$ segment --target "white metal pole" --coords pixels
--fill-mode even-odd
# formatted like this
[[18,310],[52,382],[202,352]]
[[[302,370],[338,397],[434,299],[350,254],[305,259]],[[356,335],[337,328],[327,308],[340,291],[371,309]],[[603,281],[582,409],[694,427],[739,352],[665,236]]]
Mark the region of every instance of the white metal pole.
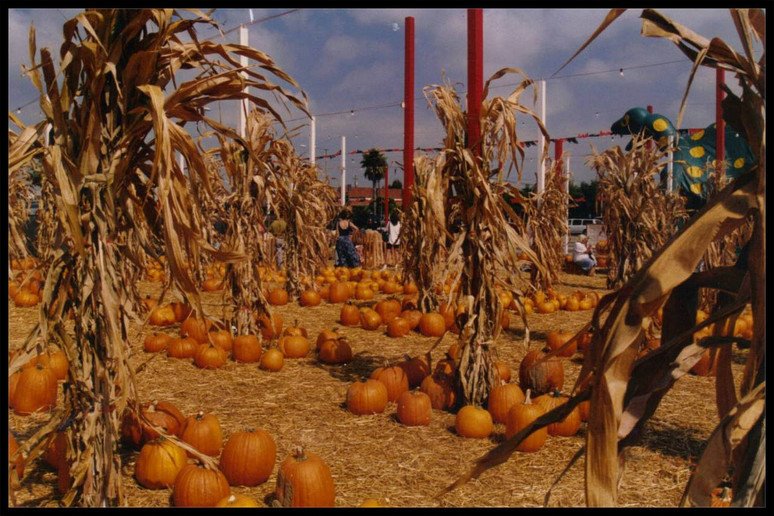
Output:
[[[545,190],[545,170],[547,157],[544,151],[545,141],[545,137],[541,131],[539,134],[539,164],[537,176],[537,193],[540,194]],[[539,83],[540,107],[540,117],[544,125],[547,126],[546,119],[546,81],[542,79]]]
[[[570,163],[569,156],[565,154],[565,162],[566,192],[568,196],[567,215],[567,219],[569,222],[569,204],[571,199],[569,198],[570,192],[570,182],[571,178]],[[564,248],[566,253],[569,252],[569,226],[568,226],[563,238]]]
[[[244,138],[246,134],[246,120],[248,104],[246,98],[241,101],[239,116],[239,133],[242,138]],[[240,26],[240,45],[249,46],[248,29],[244,24]],[[240,67],[248,67],[248,58],[245,56],[240,56]],[[244,92],[249,93],[249,88],[245,85]],[[247,74],[243,71],[241,74],[246,80]]]
[[668,138],[668,147],[667,178],[667,192],[670,193],[673,191],[673,156],[674,140],[675,136],[671,134]]
[[313,115],[311,118],[310,135],[310,142],[309,146],[310,152],[310,163],[315,165],[316,143],[316,119]]
[[346,137],[342,135],[341,140],[341,206],[345,205],[345,199],[346,177]]

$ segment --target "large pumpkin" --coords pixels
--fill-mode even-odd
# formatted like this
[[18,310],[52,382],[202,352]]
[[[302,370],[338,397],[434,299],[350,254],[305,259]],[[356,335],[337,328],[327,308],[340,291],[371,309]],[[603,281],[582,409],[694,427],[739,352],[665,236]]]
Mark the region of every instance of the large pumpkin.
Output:
[[381,317],[384,323],[388,324],[393,319],[399,315],[402,309],[401,306],[401,302],[395,298],[390,298],[388,299],[382,300],[376,303],[374,309]]
[[[222,430],[219,422],[216,416],[199,411],[195,416],[191,416],[187,418],[180,433],[180,438],[202,453],[211,456],[217,456],[223,443]],[[189,456],[193,456],[189,451]]]
[[42,364],[38,364],[32,367],[24,368],[21,372],[11,400],[11,405],[17,415],[28,415],[39,410],[46,411],[51,410],[56,405],[57,393],[57,379],[52,369]]
[[[509,411],[506,422],[506,430],[505,434],[506,438],[510,438],[533,422],[539,417],[545,414],[545,410],[542,406],[532,402],[531,397],[531,391],[527,389],[524,402],[515,404]],[[546,441],[548,433],[547,428],[543,427],[535,431],[519,443],[516,448],[517,451],[528,452],[534,452],[540,449]]]
[[348,410],[355,415],[369,415],[383,412],[388,402],[388,391],[384,383],[374,379],[367,380],[353,383],[347,390],[346,399],[346,405]]
[[172,339],[167,345],[167,354],[169,357],[182,359],[193,358],[200,343],[195,339],[191,337],[180,338]]
[[209,334],[210,339],[213,344],[221,348],[227,352],[231,351],[233,346],[233,337],[230,331],[226,329],[215,331],[210,331]]
[[177,476],[186,464],[187,460],[186,452],[180,447],[168,439],[162,438],[146,443],[141,449],[135,465],[135,478],[140,485],[149,489],[165,489],[173,486]]
[[456,392],[451,379],[444,375],[436,374],[425,377],[420,386],[420,390],[429,396],[433,409],[443,410],[453,407],[456,401]]
[[284,364],[284,355],[278,348],[269,348],[261,357],[259,367],[264,370],[275,372],[281,370]]
[[256,486],[267,481],[273,470],[276,460],[276,444],[271,435],[265,430],[259,428],[237,432],[231,435],[223,447],[220,459],[219,466],[231,486]]
[[[568,437],[576,434],[580,428],[581,418],[579,407],[577,406],[566,416],[560,421],[548,425],[548,434],[554,436],[564,436]],[[563,395],[558,391],[554,391],[535,398],[535,403],[544,406],[546,413],[567,402],[568,397]]]
[[299,301],[300,306],[317,306],[321,304],[322,299],[320,293],[316,291],[312,290],[305,290],[300,294]]
[[422,315],[419,322],[419,329],[422,335],[432,337],[440,337],[446,332],[446,323],[443,316],[439,313],[435,312],[429,312]]
[[151,353],[167,350],[166,349],[168,345],[174,338],[165,333],[151,333],[145,337],[143,344],[144,351]]
[[429,396],[423,392],[419,391],[405,391],[397,398],[397,417],[400,422],[407,426],[428,426],[430,421],[432,412],[432,405]]
[[329,288],[328,297],[328,302],[333,303],[343,303],[349,300],[351,296],[350,290],[348,286],[345,282],[338,282],[338,281],[331,284]]
[[403,369],[399,365],[389,367],[387,366],[378,368],[372,372],[370,377],[383,383],[387,389],[388,400],[392,402],[396,401],[399,396],[404,392],[409,390],[409,382],[408,377]]
[[360,311],[358,307],[353,303],[347,302],[342,307],[340,312],[339,321],[342,325],[351,327],[355,327],[360,325]]
[[397,365],[403,369],[407,376],[409,381],[409,387],[414,388],[419,386],[426,376],[430,375],[430,369],[428,364],[424,359],[417,357],[412,358],[407,355],[405,360]]
[[519,383],[523,390],[529,389],[538,394],[549,392],[555,389],[562,389],[564,378],[564,372],[562,363],[558,358],[554,357],[541,361],[545,355],[538,349],[534,349],[529,351],[522,360],[519,369]]
[[321,362],[329,364],[340,364],[348,362],[353,358],[352,350],[346,339],[342,337],[335,339],[330,339],[323,342],[318,352],[318,358]]
[[140,405],[140,409],[143,416],[148,422],[143,421],[131,410],[127,408],[123,415],[121,428],[122,438],[125,443],[136,448],[140,448],[144,444],[157,438],[162,435],[152,427],[158,427],[167,433],[178,436],[185,421],[183,414],[171,403],[164,401],[154,401]]
[[520,387],[516,384],[511,383],[497,386],[490,391],[487,408],[495,423],[506,423],[508,413],[513,406],[524,401],[525,396]]
[[178,474],[173,487],[172,497],[174,507],[213,507],[221,500],[230,495],[230,489],[227,479],[221,471],[193,464],[187,464]]
[[333,478],[327,464],[316,454],[299,447],[281,463],[278,471],[275,495],[281,507],[333,507],[335,503],[335,490]]
[[232,349],[232,354],[235,361],[245,363],[259,362],[262,352],[262,346],[256,335],[241,335],[234,338]]
[[310,343],[306,337],[299,335],[286,335],[279,339],[279,348],[285,357],[293,359],[296,358],[302,358],[306,357],[310,350]]
[[204,369],[215,369],[223,366],[227,360],[227,352],[222,348],[216,345],[209,343],[199,345],[194,356],[194,364],[198,367]]

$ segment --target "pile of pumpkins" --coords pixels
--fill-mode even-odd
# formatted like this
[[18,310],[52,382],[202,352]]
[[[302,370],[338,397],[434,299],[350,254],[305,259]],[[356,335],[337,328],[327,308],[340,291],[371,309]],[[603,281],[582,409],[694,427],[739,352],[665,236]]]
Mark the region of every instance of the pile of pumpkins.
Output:
[[18,271],[13,279],[9,279],[8,285],[9,299],[13,300],[15,306],[20,307],[34,307],[40,302],[41,296],[41,290],[44,280],[42,272],[37,267],[37,261],[31,257],[11,260],[12,269]]
[[[437,363],[432,373],[427,362],[423,358],[406,356],[404,360],[393,365],[385,365],[374,370],[369,378],[352,383],[347,390],[345,403],[348,411],[358,416],[384,413],[389,403],[395,403],[396,419],[405,426],[429,426],[433,410],[455,410],[462,399],[456,373],[460,350],[456,342],[448,350],[445,358]],[[564,378],[563,365],[555,356],[538,364],[544,353],[536,349],[525,356],[519,368],[519,384],[511,383],[511,370],[503,361],[495,362],[499,383],[491,389],[486,407],[467,405],[457,408],[455,418],[455,432],[466,438],[488,438],[494,430],[494,423],[505,424],[505,436],[511,437],[542,415],[565,402],[569,397],[560,393]],[[517,450],[527,452],[537,451],[545,443],[547,435],[574,436],[588,416],[588,401],[573,409],[563,420],[535,432],[518,446]]]
[[527,314],[537,313],[542,314],[548,314],[556,312],[557,310],[576,311],[593,309],[598,304],[599,298],[598,294],[594,291],[584,292],[577,290],[569,295],[555,292],[552,288],[545,292],[540,290],[536,291],[529,296],[522,299],[522,303]]
[[[69,364],[65,354],[61,349],[52,346],[42,352],[25,363],[20,369],[9,376],[8,404],[15,414],[25,416],[41,411],[50,411],[56,406],[59,382],[68,378]],[[15,352],[9,355],[9,364],[12,360]]]
[[[274,438],[265,429],[249,428],[231,434],[225,442],[220,422],[216,415],[200,411],[186,418],[171,402],[155,401],[140,405],[141,418],[133,411],[127,408],[122,418],[121,440],[124,445],[139,452],[134,465],[134,477],[141,487],[154,490],[171,489],[172,504],[177,507],[260,507],[259,501],[248,496],[231,493],[231,486],[253,487],[265,483],[274,471],[277,449]],[[275,493],[277,503],[284,507],[334,507],[335,489],[330,468],[322,458],[312,451],[296,448],[279,465]],[[46,463],[58,470],[58,491],[63,494],[70,488],[72,481],[67,450],[69,437],[66,430],[53,433],[43,456]],[[159,432],[156,428],[177,439],[204,455],[217,459],[217,469],[212,469],[196,458],[194,454]],[[13,454],[15,440],[9,431],[9,446]],[[24,466],[23,462],[16,467],[20,477]]]
[[[246,363],[258,363],[262,369],[272,372],[281,370],[286,358],[292,359],[303,358],[309,354],[311,348],[306,329],[298,325],[297,321],[291,326],[283,328],[285,322],[279,313],[254,317],[260,330],[260,335],[245,335],[233,336],[229,329],[216,327],[213,322],[205,318],[196,317],[189,306],[178,302],[151,309],[149,317],[150,324],[156,326],[169,326],[179,323],[179,337],[163,332],[154,332],[147,335],[143,342],[143,350],[150,353],[165,352],[169,358],[192,359],[194,365],[203,369],[215,369],[224,366],[230,356],[235,362]],[[274,342],[272,346],[264,350],[263,341]]]

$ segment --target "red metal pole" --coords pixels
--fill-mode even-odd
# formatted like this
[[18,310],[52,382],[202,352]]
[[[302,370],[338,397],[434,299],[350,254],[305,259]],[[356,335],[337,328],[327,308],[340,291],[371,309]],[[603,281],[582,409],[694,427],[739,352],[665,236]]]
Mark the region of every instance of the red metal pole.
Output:
[[555,161],[559,161],[562,159],[563,149],[563,139],[556,139],[558,140],[554,140],[555,146]]
[[480,112],[483,94],[483,9],[467,9],[468,31],[468,73],[467,82],[468,86],[467,99],[468,116],[467,125],[467,147],[477,156],[481,156],[481,143]]
[[724,84],[724,69],[718,67],[716,70],[716,154],[716,169],[718,173],[722,173],[725,169],[724,163],[725,157],[725,122],[723,118],[723,113],[722,102],[725,96],[725,91],[721,88]]
[[404,182],[402,196],[402,207],[406,211],[412,202],[412,191],[414,183],[414,169],[413,164],[414,150],[414,17],[405,17],[405,24],[406,28],[405,39],[404,104],[404,147],[403,152]]
[[385,178],[385,225],[389,220],[389,176],[389,165],[386,165],[384,174]]

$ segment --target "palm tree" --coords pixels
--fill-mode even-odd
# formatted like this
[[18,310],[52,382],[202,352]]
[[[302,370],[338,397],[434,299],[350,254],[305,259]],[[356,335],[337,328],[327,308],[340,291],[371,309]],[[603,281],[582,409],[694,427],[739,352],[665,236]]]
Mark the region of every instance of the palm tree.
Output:
[[[373,187],[373,199],[376,200],[376,183],[384,177],[384,171],[387,166],[387,161],[385,156],[378,149],[372,148],[365,152],[360,164],[364,171],[364,176],[368,179],[372,181]],[[374,201],[374,215],[376,208],[376,204]]]

